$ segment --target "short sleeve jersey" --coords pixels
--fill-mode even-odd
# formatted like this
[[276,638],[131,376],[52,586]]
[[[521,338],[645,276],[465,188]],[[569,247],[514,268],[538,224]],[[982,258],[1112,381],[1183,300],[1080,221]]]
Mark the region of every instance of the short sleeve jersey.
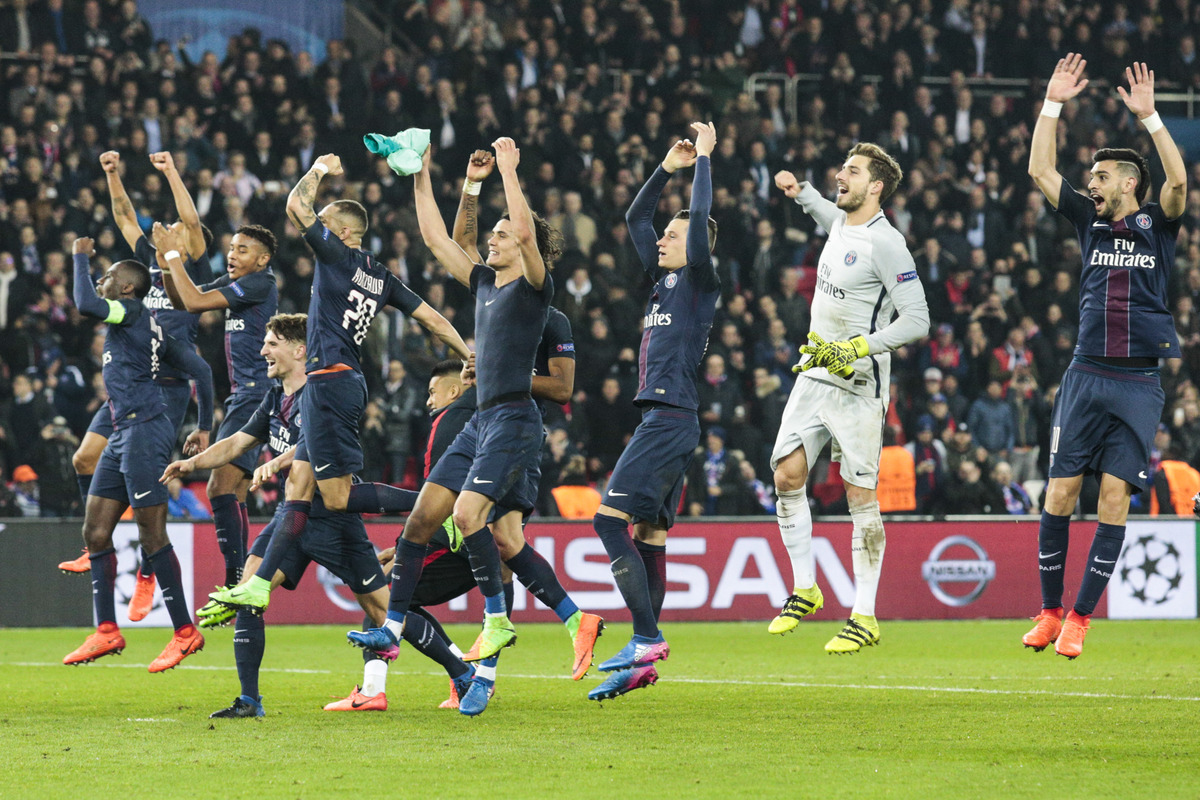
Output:
[[[549,360],[557,358],[568,358],[575,360],[575,348],[569,319],[559,310],[551,306],[535,359],[534,375],[549,376]],[[538,400],[538,406],[544,410],[544,401]]]
[[1146,203],[1134,214],[1115,220],[1100,219],[1091,198],[1078,194],[1064,178],[1061,185],[1058,211],[1075,226],[1083,257],[1080,290],[1080,327],[1075,353],[1085,356],[1172,358],[1180,356],[1180,349],[1168,303],[1168,289],[1174,266],[1176,237],[1180,228],[1180,220],[1168,220],[1157,203]]
[[274,274],[269,267],[263,270],[246,274],[235,281],[227,274],[199,287],[201,291],[219,291],[229,304],[226,310],[224,341],[228,372],[232,392],[260,395],[266,392],[270,385],[265,361],[260,354],[268,320],[277,313],[278,305],[278,292]]
[[424,302],[370,253],[348,247],[318,221],[313,223],[303,235],[316,257],[312,292],[308,313],[307,349],[308,353],[307,371],[311,372],[343,363],[361,373],[360,355],[362,344],[378,311],[389,304],[409,316]]
[[163,413],[166,407],[161,390],[154,380],[159,368],[165,336],[161,326],[142,302],[130,299],[120,299],[119,303],[124,307],[125,315],[122,322],[108,325],[102,359],[102,370],[115,430],[152,419]]
[[298,444],[301,424],[300,401],[304,386],[291,395],[285,394],[282,385],[274,383],[263,398],[251,418],[240,431],[266,443],[273,459]]
[[480,406],[504,395],[531,391],[534,364],[545,326],[553,294],[553,280],[548,270],[541,290],[537,289],[523,276],[500,287],[496,286],[494,269],[476,263],[471,273],[470,288],[476,299],[476,376]]
[[[156,247],[143,235],[134,246],[135,258],[149,267],[151,276],[151,289],[142,302],[152,313],[165,333],[189,346],[194,346],[198,332],[200,315],[185,310],[175,309],[166,292],[156,255]],[[211,278],[211,269],[207,252],[198,259],[185,258],[184,266],[193,281],[198,284]],[[171,366],[163,365],[156,377],[188,380],[187,374]]]

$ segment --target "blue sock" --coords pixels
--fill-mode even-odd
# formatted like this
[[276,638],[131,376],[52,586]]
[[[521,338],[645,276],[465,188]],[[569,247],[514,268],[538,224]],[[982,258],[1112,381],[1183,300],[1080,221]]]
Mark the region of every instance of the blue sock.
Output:
[[1064,574],[1068,548],[1070,515],[1058,516],[1043,510],[1039,527],[1038,544],[1038,555],[1039,573],[1042,595],[1042,608],[1053,609],[1061,608],[1064,588]]
[[666,591],[666,545],[655,545],[635,540],[634,544],[641,556],[646,573],[647,582],[654,615],[656,622],[660,619]]
[[387,619],[402,623],[406,618],[413,594],[420,579],[428,546],[421,544],[417,544],[402,537],[397,540],[394,565],[392,572],[391,589]]
[[443,667],[451,679],[458,678],[467,672],[470,668],[450,650],[446,642],[423,614],[408,612],[402,637],[423,654]]
[[236,666],[241,687],[241,694],[257,700],[259,696],[259,672],[265,648],[265,629],[263,617],[246,610],[237,611],[233,641],[233,646]]
[[1084,616],[1091,616],[1108,583],[1121,552],[1127,526],[1099,523],[1092,543],[1079,594],[1076,599],[1074,606],[1075,613]]
[[163,598],[174,628],[178,630],[192,624],[191,612],[183,590],[181,567],[172,545],[168,544],[155,553],[150,555],[148,559],[153,566]]
[[106,622],[116,624],[115,602],[115,584],[117,573],[117,558],[115,549],[110,548],[90,556],[90,563],[93,591],[93,600],[98,625]]
[[308,515],[311,510],[311,503],[306,501],[285,501],[279,508],[273,521],[274,531],[266,553],[256,573],[257,577],[270,581],[292,548],[298,545],[299,539],[307,524]]
[[464,542],[474,579],[485,599],[485,609],[487,614],[505,614],[506,610],[501,573],[501,561],[498,548],[490,530],[486,525],[477,531],[464,537]]
[[578,610],[561,585],[552,567],[538,551],[526,543],[520,551],[505,562],[521,582],[536,598],[549,607],[555,610],[561,621],[565,621]]
[[632,616],[634,634],[654,639],[659,632],[655,616],[644,563],[628,531],[628,523],[619,518],[597,513],[593,520],[594,528],[610,559],[614,579]]
[[77,474],[77,480],[83,504],[84,509],[86,509],[91,481],[93,476],[90,474],[87,475]]
[[150,561],[149,554],[144,547],[139,547],[139,570],[143,576],[148,577],[154,575],[153,565]]
[[225,586],[237,585],[241,575],[241,569],[245,561],[245,554],[242,548],[241,515],[238,499],[235,494],[223,494],[211,498],[210,502],[213,514],[217,543],[225,563]]
[[346,508],[347,513],[393,514],[411,511],[414,507],[418,493],[382,483],[361,483],[352,485],[349,491]]

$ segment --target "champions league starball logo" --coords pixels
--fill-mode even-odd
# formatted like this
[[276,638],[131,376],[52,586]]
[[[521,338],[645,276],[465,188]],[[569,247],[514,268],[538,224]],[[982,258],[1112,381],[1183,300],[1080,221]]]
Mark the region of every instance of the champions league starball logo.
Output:
[[1139,537],[1125,547],[1118,570],[1121,581],[1127,585],[1131,596],[1142,603],[1150,605],[1161,605],[1171,600],[1179,590],[1184,576],[1181,555],[1174,543],[1162,540],[1153,534],[1146,534]]

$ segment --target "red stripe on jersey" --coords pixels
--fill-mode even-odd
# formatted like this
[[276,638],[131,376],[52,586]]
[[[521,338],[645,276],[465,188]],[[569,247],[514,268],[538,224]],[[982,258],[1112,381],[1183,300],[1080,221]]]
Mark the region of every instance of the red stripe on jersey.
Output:
[[433,421],[427,441],[427,445],[423,467],[423,478],[428,478],[432,465],[432,453],[438,426],[445,413],[444,409]]
[[1129,304],[1131,275],[1129,269],[1113,269],[1108,272],[1106,291],[1105,314],[1105,355],[1112,357],[1128,357],[1130,352]]

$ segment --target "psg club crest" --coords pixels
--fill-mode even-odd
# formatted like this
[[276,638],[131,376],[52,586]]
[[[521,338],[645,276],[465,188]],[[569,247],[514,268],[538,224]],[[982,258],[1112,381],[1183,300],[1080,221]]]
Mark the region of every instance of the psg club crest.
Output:
[[1151,227],[1152,223],[1150,216],[1146,213],[1139,213],[1135,218],[1136,224],[1143,229],[1148,229]]
[[852,250],[847,252],[845,256],[844,261],[847,266],[853,265],[857,259],[857,252]]
[[676,273],[672,272],[666,276],[665,280],[665,284],[666,288],[672,288],[676,285],[678,277]]

